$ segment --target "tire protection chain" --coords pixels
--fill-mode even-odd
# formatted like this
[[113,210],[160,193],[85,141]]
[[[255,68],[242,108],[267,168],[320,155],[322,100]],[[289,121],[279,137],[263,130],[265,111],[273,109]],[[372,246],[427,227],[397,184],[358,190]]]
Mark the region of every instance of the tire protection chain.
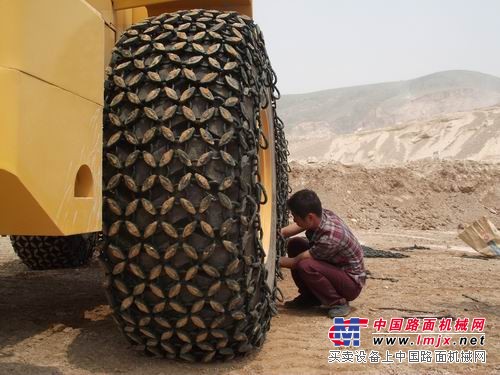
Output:
[[[276,86],[276,75],[270,63],[261,31],[251,18],[234,12],[223,13],[216,11],[193,10],[162,14],[156,17],[151,17],[125,31],[119,42],[132,44],[138,38],[150,43],[122,57],[125,63],[119,64],[123,67],[132,62],[148,75],[148,68],[140,59],[142,53],[151,48],[156,52],[166,54],[163,44],[151,40],[148,33],[161,27],[165,29],[163,34],[174,33],[180,41],[173,46],[177,46],[188,40],[185,30],[178,30],[188,24],[214,33],[221,24],[230,24],[233,34],[224,46],[227,52],[241,64],[242,82],[227,81],[230,86],[242,88],[242,95],[254,99],[254,122],[260,125],[260,111],[272,105],[275,146],[277,234],[276,249],[276,275],[281,278],[279,257],[286,252],[284,238],[279,234],[282,227],[288,223],[287,198],[289,191],[288,174],[290,170],[287,160],[289,156],[283,121],[276,114],[276,104],[280,94]],[[158,338],[146,328],[151,319],[146,315],[139,323],[141,336],[150,338],[146,342],[130,330],[126,335],[150,354],[165,355],[170,358],[178,357],[190,361],[210,361],[216,358],[229,359],[238,354],[246,353],[254,346],[261,346],[269,325],[271,315],[277,312],[275,301],[281,294],[275,283],[272,291],[263,283],[261,292],[265,295],[264,303],[260,303],[254,308],[253,319],[259,320],[257,334],[252,340],[245,338],[237,353],[232,349],[224,347],[225,333],[217,329],[217,324],[213,323],[212,335],[219,336],[221,345],[215,349],[206,343],[206,350],[198,340],[196,344],[208,353],[200,359],[189,353],[192,347],[190,338],[177,332],[177,336],[186,343],[179,351],[168,344],[161,344],[162,351],[158,350]],[[107,286],[114,282],[111,276],[122,272],[127,265],[135,276],[142,278],[146,277],[139,267],[132,267],[121,250],[110,243],[109,238],[125,228],[131,235],[139,238],[143,235],[133,223],[123,220],[118,220],[103,230],[105,234],[102,255],[103,260],[115,259],[117,264],[112,268],[103,261],[108,277]],[[133,102],[139,99],[126,94],[126,82],[116,74],[116,68],[108,67],[106,71],[108,81],[114,79],[115,86],[123,88],[122,92],[112,98],[111,103],[105,107],[105,120],[110,126],[123,127],[122,120],[113,114],[111,107],[126,99]],[[252,218],[254,227],[260,234],[260,238],[256,239],[255,246],[258,259],[244,265],[267,277],[263,261],[265,255],[262,245],[262,231],[259,212],[259,201],[254,201],[255,212]],[[127,308],[134,302],[141,311],[148,313],[150,309],[134,297],[143,293],[144,282],[117,306],[111,306],[122,311],[121,317],[125,323],[135,323],[126,313]],[[118,173],[102,183],[106,192],[123,182],[134,194],[141,189],[125,174]],[[248,139],[254,139],[258,148],[270,146],[260,126],[249,126],[238,124],[237,130],[251,135]],[[260,201],[266,196],[264,189],[260,184],[258,152],[249,152],[245,155],[251,160],[253,182],[261,188]],[[122,128],[108,139],[106,147],[110,148],[121,137],[125,137],[130,144],[135,145],[140,141]],[[158,121],[157,115],[139,100],[144,115],[154,121]],[[106,155],[108,162],[117,168],[121,168],[120,159],[110,151]],[[116,203],[105,195],[104,204],[123,215]],[[182,113],[191,122],[201,121],[183,106]],[[184,151],[174,154],[187,165],[191,163]],[[152,178],[149,183],[147,178],[141,190],[150,189],[157,181]],[[171,304],[171,308],[180,313],[186,313],[183,306]],[[228,163],[232,162],[227,155],[221,152],[221,158]],[[158,256],[153,249],[145,249],[151,257]],[[153,210],[148,201],[143,199],[144,208]],[[166,226],[162,227],[167,234],[176,228]],[[114,286],[126,292],[126,286],[118,283]],[[160,224],[145,231],[161,230]],[[231,116],[226,113],[219,109],[221,117]],[[183,319],[176,324],[181,328],[185,323]],[[156,81],[160,78],[150,74],[149,78]],[[213,302],[212,309],[223,309]],[[215,27],[209,29],[207,24],[215,22]],[[131,112],[128,117],[137,117],[137,113]],[[160,290],[151,289],[153,293],[162,294]],[[192,293],[196,294],[201,292],[193,288]],[[178,276],[169,269],[173,278]],[[204,323],[192,320],[203,327]],[[113,296],[108,295],[108,299],[113,302]],[[168,327],[168,322],[159,322]],[[112,53],[118,53],[115,47]],[[151,160],[152,165],[158,161]],[[188,204],[186,210],[192,209]],[[223,356],[215,356],[216,352]],[[175,113],[180,113],[178,108]]]

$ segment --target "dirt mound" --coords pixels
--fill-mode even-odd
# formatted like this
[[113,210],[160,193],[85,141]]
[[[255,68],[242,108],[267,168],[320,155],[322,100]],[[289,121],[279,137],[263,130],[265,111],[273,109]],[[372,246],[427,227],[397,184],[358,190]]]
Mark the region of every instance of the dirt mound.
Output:
[[294,192],[306,187],[315,190],[322,200],[324,206],[333,209],[352,227],[362,229],[398,228],[411,229],[443,229],[456,230],[459,225],[471,222],[481,216],[488,216],[498,227],[500,223],[500,163],[490,164],[471,161],[416,161],[397,166],[369,167],[358,165],[346,165],[331,162],[317,163],[308,163],[291,162],[291,182]]

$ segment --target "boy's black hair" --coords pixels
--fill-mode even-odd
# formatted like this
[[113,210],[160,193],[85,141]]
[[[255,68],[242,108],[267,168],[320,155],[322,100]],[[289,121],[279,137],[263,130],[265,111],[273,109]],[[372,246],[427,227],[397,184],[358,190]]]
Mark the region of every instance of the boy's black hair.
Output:
[[320,217],[322,216],[322,207],[320,199],[314,191],[308,189],[304,189],[294,193],[287,201],[287,205],[291,212],[296,215],[303,219],[310,213],[313,213]]

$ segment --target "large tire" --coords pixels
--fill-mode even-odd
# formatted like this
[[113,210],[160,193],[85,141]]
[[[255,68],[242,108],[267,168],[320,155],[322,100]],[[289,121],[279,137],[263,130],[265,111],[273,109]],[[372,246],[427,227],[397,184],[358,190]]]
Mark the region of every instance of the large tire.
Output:
[[[275,129],[273,76],[260,32],[251,19],[234,13],[199,10],[160,15],[133,26],[124,33],[113,51],[105,86],[103,188],[104,243],[102,257],[107,277],[107,294],[115,319],[129,340],[146,353],[191,361],[207,361],[230,358],[247,353],[263,344],[275,306],[275,262],[282,249],[282,239],[276,240],[276,231],[285,219],[283,197],[287,194],[286,150],[274,156],[273,137],[283,147],[282,123]],[[268,228],[261,228],[260,204],[265,196],[272,200],[272,219]],[[267,140],[261,116],[267,116],[270,160],[280,164],[278,169],[258,161]],[[270,189],[279,186],[280,191],[263,191],[260,175],[266,168],[282,179],[277,185],[273,179]],[[269,231],[271,239],[266,259],[262,243],[262,229]]]
[[96,245],[97,235],[93,234],[85,234],[83,235],[61,236],[10,236],[11,241],[14,251],[19,257],[30,269],[37,270],[41,270],[61,268],[72,268],[79,267],[86,264],[92,256]]

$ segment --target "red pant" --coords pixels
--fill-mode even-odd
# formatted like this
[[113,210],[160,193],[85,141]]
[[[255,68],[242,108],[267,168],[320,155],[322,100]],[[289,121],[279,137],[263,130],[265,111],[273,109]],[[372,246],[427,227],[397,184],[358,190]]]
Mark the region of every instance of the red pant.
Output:
[[[360,293],[362,288],[344,271],[327,262],[322,261],[311,258],[307,258],[300,261],[291,271],[293,279],[298,288],[301,295],[315,303],[320,303],[326,306],[344,304],[355,299]],[[289,239],[287,246],[287,252],[289,257],[294,257],[303,252],[309,249],[310,245],[307,239],[299,237]]]

